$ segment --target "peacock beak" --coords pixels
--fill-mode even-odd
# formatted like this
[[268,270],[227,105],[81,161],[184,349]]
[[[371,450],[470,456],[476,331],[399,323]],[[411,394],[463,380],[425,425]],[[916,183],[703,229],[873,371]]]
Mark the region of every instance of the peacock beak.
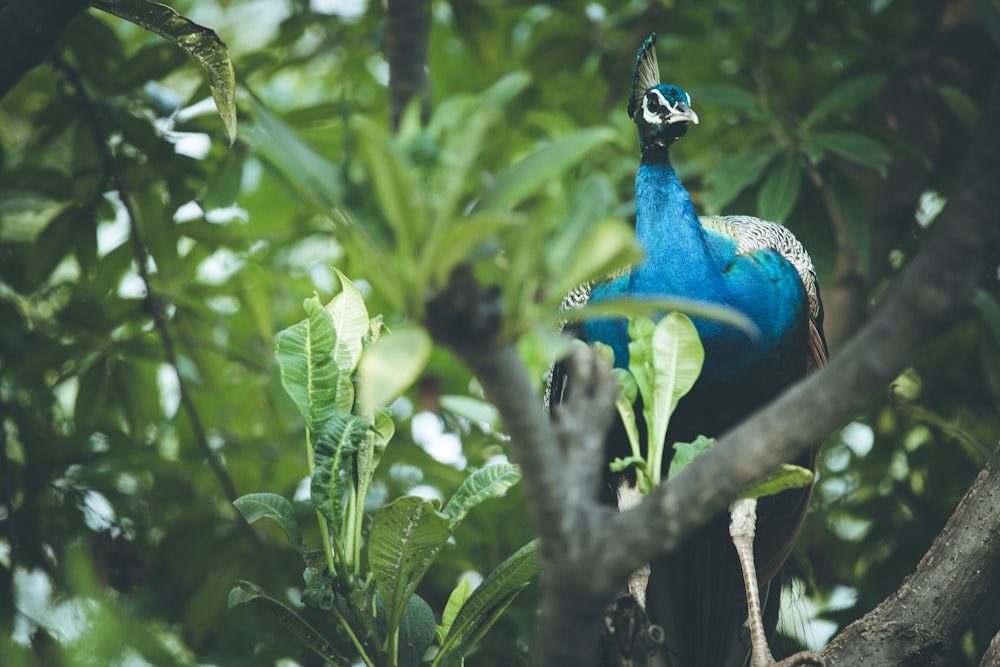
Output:
[[675,107],[671,112],[667,120],[670,125],[677,122],[686,121],[698,124],[699,120],[696,112],[683,102],[678,102]]

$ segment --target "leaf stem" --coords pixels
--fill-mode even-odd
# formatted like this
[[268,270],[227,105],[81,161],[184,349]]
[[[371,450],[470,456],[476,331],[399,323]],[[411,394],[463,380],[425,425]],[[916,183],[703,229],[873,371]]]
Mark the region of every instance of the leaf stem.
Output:
[[349,622],[335,605],[331,609],[338,621],[344,629],[358,652],[359,656],[364,662],[367,667],[375,667],[374,663],[367,653],[363,644],[359,639],[351,627]]
[[[314,508],[316,515],[322,539],[323,548],[326,558],[329,571],[332,576],[337,574],[337,570],[332,549],[335,542],[330,537],[329,527],[326,518],[318,508]],[[311,431],[307,426],[305,432],[306,438],[307,460],[310,482],[314,475],[316,466],[314,456],[314,449],[312,444]]]

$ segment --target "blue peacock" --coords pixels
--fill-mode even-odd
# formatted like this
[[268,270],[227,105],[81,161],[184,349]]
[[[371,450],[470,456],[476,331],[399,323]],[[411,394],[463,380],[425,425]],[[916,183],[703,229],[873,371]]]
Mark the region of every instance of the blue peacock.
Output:
[[[638,128],[641,161],[635,180],[636,234],[645,258],[625,273],[579,289],[566,297],[566,308],[621,296],[649,297],[670,296],[709,302],[736,309],[752,319],[761,333],[756,338],[712,320],[693,319],[706,351],[701,377],[672,415],[666,442],[690,442],[700,435],[718,437],[827,359],[827,350],[822,331],[822,307],[814,268],[804,248],[784,226],[749,216],[698,217],[689,194],[670,164],[670,147],[699,121],[683,88],[660,83],[653,33],[638,52],[627,112]],[[666,656],[671,667],[744,666],[751,654],[743,576],[727,527],[729,517],[723,512],[678,551],[651,564],[646,597],[650,620],[664,628]],[[811,489],[799,489],[760,500],[754,548],[759,583],[764,591],[763,624],[769,635],[776,626],[780,585],[771,586],[795,543],[808,503]],[[572,333],[587,342],[601,342],[613,348],[616,366],[628,367],[628,323],[623,319],[603,319],[574,325]],[[550,379],[546,400],[559,403],[574,386],[566,365],[556,364]],[[606,437],[607,460],[629,455],[627,436],[619,423]],[[625,481],[609,474],[609,502]],[[815,449],[795,463],[814,469]]]

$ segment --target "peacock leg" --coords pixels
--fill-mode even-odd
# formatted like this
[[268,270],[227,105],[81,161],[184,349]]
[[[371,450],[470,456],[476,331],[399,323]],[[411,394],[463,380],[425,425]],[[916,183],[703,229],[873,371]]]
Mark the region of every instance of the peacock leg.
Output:
[[730,507],[730,534],[737,552],[744,578],[748,612],[748,622],[752,646],[750,667],[772,667],[776,664],[769,648],[763,622],[759,591],[753,553],[753,544],[756,527],[756,499],[737,499]]
[[792,667],[796,665],[824,665],[823,657],[813,652],[802,652],[785,659],[780,663],[776,663],[769,648],[763,622],[761,604],[753,553],[753,544],[756,527],[756,499],[737,499],[730,507],[730,534],[737,552],[744,578],[748,611],[748,623],[750,631],[752,648],[750,667]]

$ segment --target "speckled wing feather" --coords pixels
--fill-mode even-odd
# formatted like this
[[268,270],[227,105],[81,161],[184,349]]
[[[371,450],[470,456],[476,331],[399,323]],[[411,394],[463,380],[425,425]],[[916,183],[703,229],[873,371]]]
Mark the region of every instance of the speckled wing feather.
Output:
[[776,251],[792,264],[798,273],[808,297],[811,317],[813,321],[819,320],[821,307],[819,298],[817,277],[810,257],[804,247],[788,229],[776,223],[749,216],[700,216],[700,221],[704,228],[730,236],[737,241],[737,255],[744,255],[756,250],[770,249]]

